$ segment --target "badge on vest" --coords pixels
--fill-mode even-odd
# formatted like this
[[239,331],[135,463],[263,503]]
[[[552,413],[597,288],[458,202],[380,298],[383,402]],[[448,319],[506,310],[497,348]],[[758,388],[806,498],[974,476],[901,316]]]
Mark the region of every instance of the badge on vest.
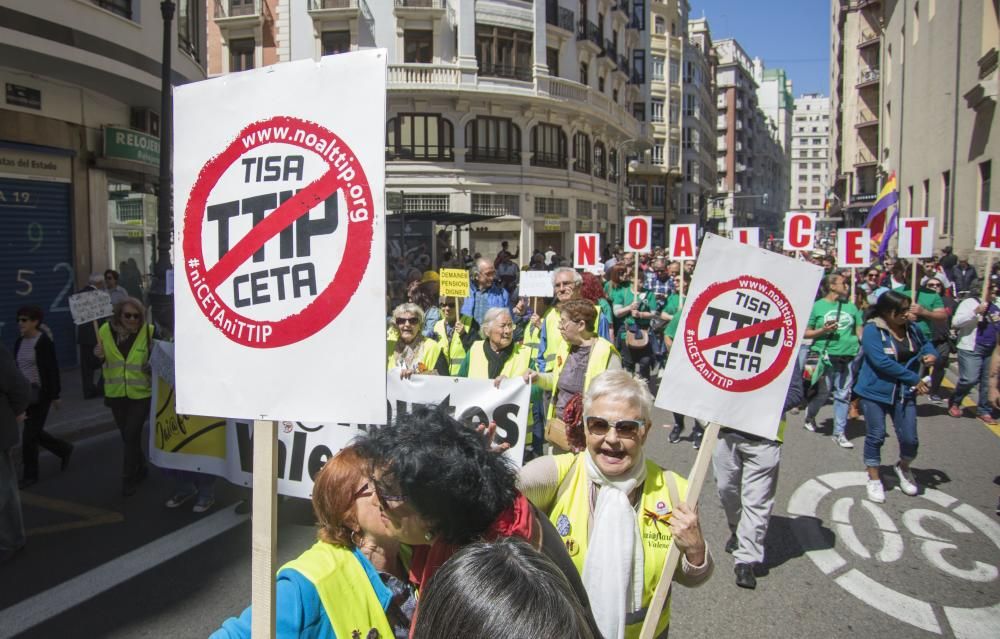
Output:
[[571,557],[576,556],[579,552],[579,546],[575,539],[571,537],[567,537],[563,540],[565,545],[568,553]]
[[565,514],[561,514],[557,519],[556,525],[556,529],[559,534],[563,537],[567,537],[571,532],[571,524],[569,518]]

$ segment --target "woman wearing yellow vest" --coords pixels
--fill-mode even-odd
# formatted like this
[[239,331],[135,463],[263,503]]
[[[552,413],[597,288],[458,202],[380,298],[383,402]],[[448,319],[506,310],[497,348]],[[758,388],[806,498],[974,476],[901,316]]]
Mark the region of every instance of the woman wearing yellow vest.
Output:
[[526,384],[531,360],[531,352],[529,348],[513,341],[514,325],[510,310],[499,307],[489,309],[484,316],[481,331],[485,339],[474,342],[470,347],[467,354],[458,371],[457,376],[462,377],[484,379],[493,379],[497,388],[505,378],[524,377]]
[[[385,639],[405,639],[408,635],[415,605],[414,590],[407,582],[406,571],[399,558],[399,544],[389,534],[376,502],[371,497],[374,490],[368,475],[368,463],[353,446],[344,449],[326,463],[314,480],[313,509],[319,524],[318,541],[308,550],[278,570],[276,593],[276,636],[280,639],[346,639],[375,636]],[[228,619],[210,639],[250,638],[252,608],[248,607],[240,616]]]
[[443,317],[436,321],[432,328],[432,335],[438,342],[448,362],[450,375],[456,376],[467,355],[468,350],[475,341],[478,330],[478,326],[470,316],[462,316],[459,322],[455,322],[455,298],[446,298],[440,308]]
[[420,374],[428,374],[449,375],[448,364],[439,344],[436,340],[425,337],[421,331],[424,320],[424,314],[420,307],[411,303],[405,303],[397,306],[392,312],[393,325],[389,329],[387,344],[387,371],[399,367],[402,380],[406,379],[415,373]]
[[[582,576],[599,627],[605,639],[637,638],[671,544],[676,542],[683,555],[674,580],[685,586],[698,586],[710,576],[714,565],[702,535],[696,509],[689,508],[683,500],[687,491],[686,480],[646,459],[642,450],[649,431],[653,400],[645,381],[621,370],[604,372],[592,381],[583,401],[586,448],[584,452],[539,458],[522,467],[519,486],[530,501],[549,516]],[[656,629],[655,637],[666,637],[670,614],[667,606]]]
[[[556,355],[553,372],[533,375],[532,380],[545,390],[551,392],[551,400],[547,410],[547,420],[556,417],[565,422],[571,434],[579,432],[581,398],[591,381],[602,372],[621,368],[621,359],[615,347],[607,340],[596,335],[593,330],[597,311],[590,301],[577,299],[564,302],[560,305],[561,318],[559,327],[564,345]],[[582,445],[582,437],[570,437],[571,443]]]
[[98,332],[98,343],[94,349],[95,356],[102,361],[105,403],[110,409],[123,441],[123,496],[131,496],[136,492],[138,484],[146,478],[148,471],[146,460],[141,450],[142,428],[150,413],[151,381],[150,357],[154,327],[144,322],[146,308],[136,298],[127,298],[115,304],[111,320],[101,326]]

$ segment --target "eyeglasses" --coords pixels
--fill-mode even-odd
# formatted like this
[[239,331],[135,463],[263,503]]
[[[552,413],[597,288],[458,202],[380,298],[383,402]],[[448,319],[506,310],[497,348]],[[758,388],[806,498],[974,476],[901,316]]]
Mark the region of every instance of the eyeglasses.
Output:
[[138,319],[142,316],[141,315],[137,313],[123,313],[122,316],[125,319]]
[[30,321],[31,321],[31,319],[27,317],[18,317],[16,322],[22,323],[26,323]]
[[393,504],[397,505],[405,501],[405,496],[388,494],[385,491],[384,487],[380,486],[378,481],[373,477],[369,477],[369,483],[381,507],[385,510],[389,510],[393,508]]
[[418,319],[415,317],[400,317],[395,319],[396,326],[402,326],[407,324],[416,325],[418,324]]
[[929,289],[936,290],[940,290],[943,286],[936,284],[928,284],[925,286]]
[[362,497],[367,497],[374,493],[371,488],[372,485],[370,481],[367,482],[353,494],[351,498],[351,502],[352,502]]
[[644,426],[644,422],[636,420],[620,420],[612,424],[605,418],[594,416],[585,416],[584,421],[588,430],[592,434],[596,436],[604,436],[611,428],[615,429],[618,436],[631,439],[636,438],[641,430]]

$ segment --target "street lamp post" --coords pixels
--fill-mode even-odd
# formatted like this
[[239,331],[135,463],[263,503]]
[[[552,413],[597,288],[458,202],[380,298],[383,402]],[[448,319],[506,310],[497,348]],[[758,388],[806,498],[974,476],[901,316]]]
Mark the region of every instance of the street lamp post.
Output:
[[159,185],[157,216],[157,257],[154,269],[154,278],[151,289],[150,298],[154,323],[165,333],[172,337],[173,331],[173,300],[171,295],[167,295],[167,274],[171,270],[172,222],[172,107],[171,82],[172,24],[176,6],[174,0],[163,0],[160,5],[163,27],[163,43],[161,66]]

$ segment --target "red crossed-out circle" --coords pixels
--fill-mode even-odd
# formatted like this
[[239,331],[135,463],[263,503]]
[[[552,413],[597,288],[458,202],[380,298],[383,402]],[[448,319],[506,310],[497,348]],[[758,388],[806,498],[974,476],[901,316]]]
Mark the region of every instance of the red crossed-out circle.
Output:
[[[692,304],[686,319],[683,338],[685,353],[696,368],[701,364],[715,376],[702,374],[702,378],[716,387],[733,392],[746,392],[759,389],[775,380],[786,368],[792,355],[797,334],[797,325],[792,307],[785,295],[769,281],[754,276],[742,276],[735,279],[710,285]],[[780,311],[778,316],[750,326],[746,326],[727,333],[708,337],[699,337],[698,332],[701,321],[710,303],[727,293],[737,289],[743,289],[764,297]],[[704,352],[727,344],[759,335],[780,328],[782,331],[777,355],[769,367],[752,377],[737,379],[721,373],[713,367]]]
[[[374,226],[374,205],[366,174],[354,153],[340,137],[318,124],[292,117],[278,116],[250,124],[240,131],[227,148],[208,162],[201,170],[190,193],[184,216],[184,231],[182,242],[185,263],[183,267],[197,305],[214,326],[235,343],[257,348],[272,348],[293,344],[314,334],[326,326],[342,312],[357,290],[370,260]],[[279,320],[257,320],[243,316],[226,304],[216,291],[233,273],[270,239],[340,189],[344,189],[348,211],[340,220],[347,223],[347,238],[341,262],[333,278],[306,307],[299,312]],[[210,269],[206,269],[203,253],[202,231],[209,197],[223,174],[245,154],[261,146],[275,143],[297,146],[321,156],[328,164],[328,170],[274,210],[241,239]],[[260,132],[272,133],[284,128],[287,134],[279,140],[275,135],[261,136]],[[349,167],[355,172],[349,183],[339,176]],[[317,149],[319,141],[327,142],[323,152]],[[339,168],[334,165],[337,158],[344,158]],[[248,330],[236,330],[240,323],[244,323]],[[211,303],[205,303],[205,295],[212,295]],[[329,152],[336,145],[340,155]],[[360,215],[360,209],[367,209],[367,215]],[[262,332],[268,334],[266,341],[261,339]],[[224,325],[225,319],[235,324]]]

